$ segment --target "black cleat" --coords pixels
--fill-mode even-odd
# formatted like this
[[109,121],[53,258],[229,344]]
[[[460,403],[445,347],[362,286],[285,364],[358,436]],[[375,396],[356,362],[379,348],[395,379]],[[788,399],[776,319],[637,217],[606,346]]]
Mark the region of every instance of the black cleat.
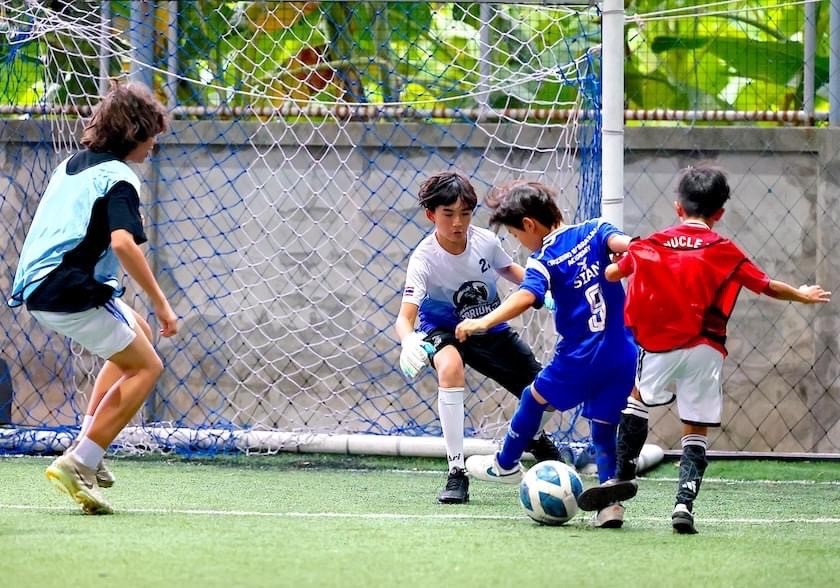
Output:
[[638,486],[636,480],[622,480],[612,479],[598,486],[586,490],[578,497],[577,502],[580,509],[584,511],[600,511],[613,503],[626,501],[632,498],[637,494]]
[[464,469],[454,468],[449,474],[445,488],[439,494],[437,498],[438,502],[445,504],[461,504],[469,501],[469,479]]
[[563,461],[560,451],[548,434],[542,431],[539,437],[532,440],[526,448],[526,451],[530,452],[537,462],[552,460],[557,461]]
[[672,526],[675,532],[679,534],[697,534],[698,532],[694,525],[694,518],[692,513],[685,504],[679,503],[675,505],[672,515]]

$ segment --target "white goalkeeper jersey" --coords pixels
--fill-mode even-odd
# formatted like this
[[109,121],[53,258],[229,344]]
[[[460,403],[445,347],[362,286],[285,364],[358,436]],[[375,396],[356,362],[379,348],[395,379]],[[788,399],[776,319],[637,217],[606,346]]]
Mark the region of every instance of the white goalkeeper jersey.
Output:
[[[462,319],[482,317],[500,305],[500,299],[497,287],[497,271],[513,264],[512,258],[503,250],[500,240],[492,231],[470,225],[467,235],[467,244],[464,252],[454,255],[444,250],[438,242],[434,232],[424,238],[412,254],[409,261],[402,301],[419,306],[420,330],[429,333],[436,329],[453,330]],[[490,330],[497,331],[509,328],[505,322]]]

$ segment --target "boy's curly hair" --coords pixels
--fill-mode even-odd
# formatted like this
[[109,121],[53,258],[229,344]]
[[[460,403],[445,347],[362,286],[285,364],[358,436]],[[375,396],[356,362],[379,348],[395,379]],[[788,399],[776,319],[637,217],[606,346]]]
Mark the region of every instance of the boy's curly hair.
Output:
[[122,160],[140,143],[168,129],[169,116],[165,108],[145,85],[135,82],[123,84],[115,84],[94,109],[92,117],[87,121],[80,141],[82,145],[95,152],[111,152]]
[[527,217],[537,221],[549,228],[564,222],[563,216],[556,202],[557,194],[554,189],[540,182],[521,180],[515,180],[492,188],[485,199],[487,206],[492,209],[490,220],[490,225],[498,225],[509,226],[519,229],[523,228],[523,220]]

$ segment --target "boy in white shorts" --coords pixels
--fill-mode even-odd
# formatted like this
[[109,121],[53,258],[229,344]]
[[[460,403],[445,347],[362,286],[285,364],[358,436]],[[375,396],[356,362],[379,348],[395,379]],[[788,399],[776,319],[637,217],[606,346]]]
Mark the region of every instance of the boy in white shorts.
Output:
[[138,245],[146,242],[140,211],[140,180],[126,162],[142,163],[154,146],[156,136],[168,128],[168,112],[145,86],[131,83],[114,87],[100,102],[84,129],[81,144],[87,148],[60,162],[50,179],[25,239],[8,304],[13,307],[25,304],[39,324],[69,338],[106,360],[96,379],[79,437],[70,449],[51,463],[45,472],[48,479],[78,502],[86,514],[110,514],[113,510],[98,488],[113,485],[113,479],[102,461],[107,448],[143,404],[163,370],[162,362],[153,348],[151,326],[118,297],[124,293],[117,276],[121,265],[150,298],[163,337],[177,333],[177,318]]
[[[711,166],[699,166],[685,169],[678,185],[678,201],[674,204],[681,224],[632,242],[625,257],[607,267],[605,276],[613,282],[629,276],[625,318],[626,326],[631,329],[640,348],[635,385],[621,418],[617,446],[617,477],[582,493],[577,502],[583,510],[600,510],[605,505],[632,498],[636,494],[635,465],[647,435],[649,407],[671,403],[676,397],[679,416],[683,423],[682,452],[672,526],[676,533],[695,534],[693,508],[707,464],[706,455],[708,427],[720,427],[722,410],[722,369],[725,355],[726,327],[741,287],[778,299],[810,304],[829,302],[830,294],[817,285],[795,288],[786,283],[771,279],[732,242],[711,230],[724,213],[724,205],[730,196],[730,188],[723,172]],[[676,384],[676,396],[667,390],[670,384]]]

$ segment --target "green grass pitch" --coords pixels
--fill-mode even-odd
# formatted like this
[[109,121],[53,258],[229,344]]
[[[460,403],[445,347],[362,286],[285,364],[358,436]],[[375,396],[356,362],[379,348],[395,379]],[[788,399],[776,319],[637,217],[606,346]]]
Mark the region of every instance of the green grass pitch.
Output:
[[118,484],[106,492],[118,513],[107,517],[85,517],[44,479],[47,458],[0,458],[0,579],[3,586],[216,586],[455,587],[537,586],[710,586],[837,586],[840,567],[840,463],[711,462],[696,508],[698,536],[681,536],[671,533],[670,519],[677,469],[667,461],[641,481],[639,496],[627,504],[625,527],[619,531],[590,529],[582,513],[564,527],[542,527],[530,521],[518,506],[516,487],[473,482],[469,505],[438,505],[434,499],[444,480],[444,461],[326,456],[283,455],[267,457],[233,457],[189,461],[161,458],[111,460]]

